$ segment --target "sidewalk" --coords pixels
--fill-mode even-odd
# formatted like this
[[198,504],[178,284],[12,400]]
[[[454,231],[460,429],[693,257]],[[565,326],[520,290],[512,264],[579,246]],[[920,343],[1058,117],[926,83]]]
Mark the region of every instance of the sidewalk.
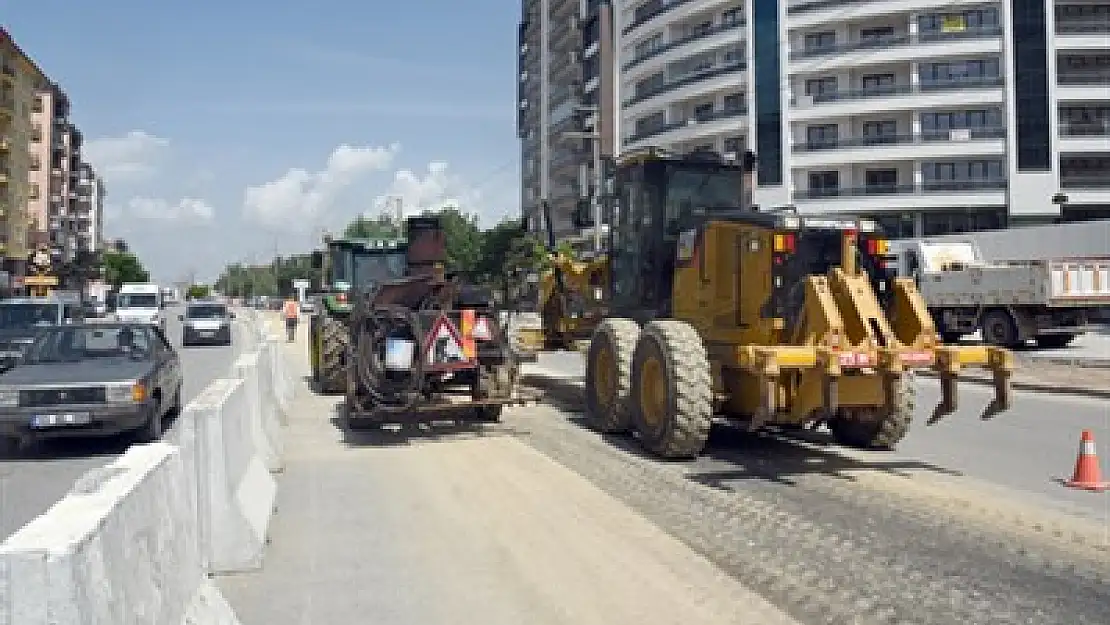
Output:
[[[277,508],[263,570],[216,579],[244,625],[394,625],[730,625],[771,625],[795,623],[700,556],[579,476],[514,438],[511,410],[502,425],[468,433],[407,438],[385,435],[354,445],[343,442],[343,435],[330,421],[337,398],[315,396],[300,382],[292,407],[286,437],[286,470],[280,475]],[[303,326],[299,341],[286,347],[290,373],[299,379],[308,373]]]

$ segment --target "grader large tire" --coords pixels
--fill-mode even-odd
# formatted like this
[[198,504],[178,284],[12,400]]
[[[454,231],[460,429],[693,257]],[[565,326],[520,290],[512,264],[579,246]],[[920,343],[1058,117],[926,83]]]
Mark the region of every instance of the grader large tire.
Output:
[[633,355],[641,328],[634,320],[620,318],[606,318],[597,327],[590,342],[586,360],[585,385],[585,416],[590,426],[601,433],[627,433],[631,428],[631,371]]
[[319,391],[323,393],[337,393],[345,391],[347,375],[346,368],[346,354],[349,344],[349,333],[345,323],[333,317],[326,316],[320,320],[320,328],[321,338],[319,360],[319,371],[317,382]]
[[863,449],[892,451],[908,432],[916,406],[916,385],[912,373],[904,373],[898,387],[894,410],[883,415],[881,407],[870,408],[841,408],[837,417],[830,421],[828,425],[835,440],[840,444]]
[[700,336],[692,326],[678,320],[655,320],[647,324],[641,332],[632,360],[632,420],[644,449],[665,458],[694,458],[704,449],[710,431],[713,412],[711,370],[707,352]]

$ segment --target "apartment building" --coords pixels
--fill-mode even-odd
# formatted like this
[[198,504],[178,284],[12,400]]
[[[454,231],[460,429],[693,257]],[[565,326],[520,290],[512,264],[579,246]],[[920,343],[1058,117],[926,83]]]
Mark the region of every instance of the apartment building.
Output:
[[1110,217],[1110,0],[1015,0],[1009,3],[974,0],[617,0],[620,130],[622,149],[659,145],[680,151],[707,148],[722,152],[756,151],[759,161],[755,202],[767,206],[794,204],[801,212],[843,211],[875,217],[895,236],[927,235],[994,228],[1017,224]]
[[71,100],[57,84],[51,84],[37,92],[32,120],[38,141],[32,141],[32,157],[43,165],[30,173],[33,188],[42,190],[30,204],[28,213],[33,222],[32,242],[36,246],[47,245],[65,260],[73,260],[79,251],[88,251],[90,244],[85,233],[90,230],[93,217],[92,204],[92,187],[96,172],[82,159],[83,135],[70,119]]
[[540,203],[547,200],[557,237],[580,231],[574,214],[593,193],[600,159],[612,155],[616,147],[614,60],[615,56],[611,6],[609,0],[523,0],[518,35],[518,136],[521,141],[521,194],[522,216],[528,219],[533,231],[543,228]]
[[74,203],[73,220],[73,229],[75,240],[75,249],[77,253],[86,252],[95,253],[103,248],[103,210],[106,191],[103,181],[89,163],[81,162],[77,182],[77,196]]
[[6,276],[23,275],[28,252],[27,237],[29,226],[27,205],[38,192],[30,185],[30,171],[34,163],[30,147],[35,136],[31,120],[36,91],[46,83],[46,78],[35,62],[25,54],[4,28],[0,27],[0,256],[3,260],[2,271],[7,272]]

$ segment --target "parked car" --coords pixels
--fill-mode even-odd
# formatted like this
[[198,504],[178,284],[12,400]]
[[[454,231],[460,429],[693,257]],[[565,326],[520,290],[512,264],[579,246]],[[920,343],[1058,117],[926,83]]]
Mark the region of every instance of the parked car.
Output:
[[182,346],[188,346],[202,344],[232,345],[232,331],[231,326],[235,316],[224,303],[209,300],[191,302],[187,305],[184,313],[178,316],[182,323]]
[[0,301],[0,371],[10,369],[19,359],[41,329],[50,326],[83,321],[85,315],[78,299],[58,297],[17,297]]
[[176,415],[181,409],[183,375],[179,356],[158,327],[147,324],[114,322],[62,325],[41,329],[16,367],[0,375],[0,440],[30,443],[43,439],[131,434],[137,442],[153,442],[162,436],[165,418]]

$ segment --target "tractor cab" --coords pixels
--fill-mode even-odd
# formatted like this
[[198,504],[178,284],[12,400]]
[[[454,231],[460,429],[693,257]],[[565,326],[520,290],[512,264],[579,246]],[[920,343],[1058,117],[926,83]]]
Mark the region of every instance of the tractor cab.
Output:
[[325,297],[325,305],[330,308],[346,308],[348,295],[357,292],[368,293],[384,282],[397,279],[405,275],[407,246],[402,239],[335,239],[325,238],[325,251],[318,251],[313,254],[313,268],[323,270],[322,290],[333,294]]

